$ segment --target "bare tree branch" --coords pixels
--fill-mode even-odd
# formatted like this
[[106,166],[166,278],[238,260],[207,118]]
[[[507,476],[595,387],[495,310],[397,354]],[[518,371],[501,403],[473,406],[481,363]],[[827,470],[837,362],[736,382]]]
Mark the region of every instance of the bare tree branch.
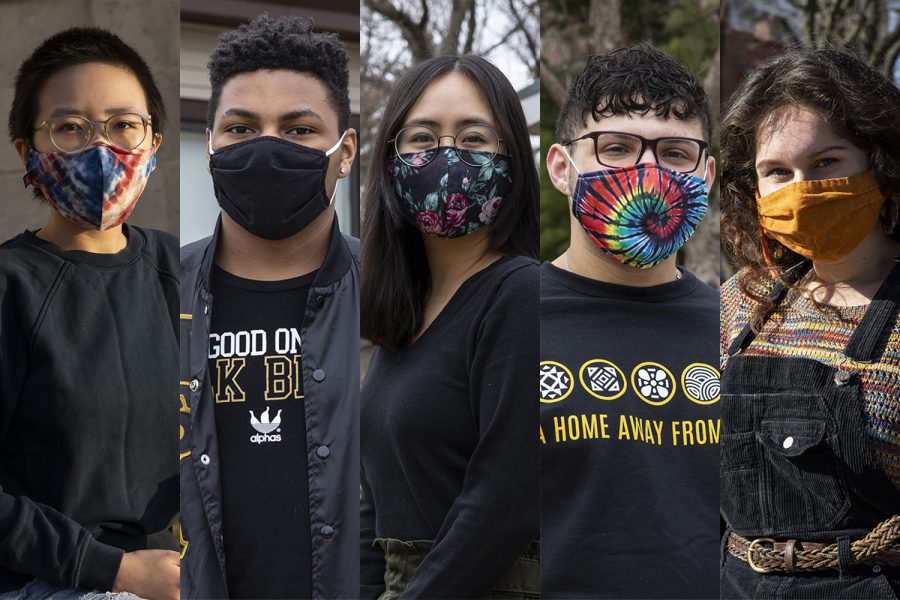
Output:
[[474,1],[472,8],[469,12],[468,29],[464,47],[464,53],[471,53],[473,50],[475,38],[476,26],[476,13],[477,5]]
[[[711,107],[719,107],[720,103],[721,80],[720,71],[721,46],[719,46],[710,64],[710,66],[703,81],[703,86],[709,97]],[[715,132],[718,131],[719,121],[718,117],[713,119],[714,138],[715,140]]]
[[621,0],[591,0],[588,12],[588,26],[591,33],[591,50],[595,53],[606,53],[622,46],[624,42],[621,17]]
[[447,32],[444,36],[439,48],[439,54],[454,54],[458,53],[460,45],[460,38],[462,26],[469,11],[474,8],[474,0],[452,0],[452,5]]
[[866,56],[870,57],[874,54],[876,44],[879,36],[879,20],[883,13],[883,3],[879,0],[870,0],[866,5],[863,12],[867,23],[862,35],[860,37],[861,46]]
[[806,10],[805,21],[806,23],[808,44],[815,45],[817,39],[816,22],[816,16],[818,9],[818,2],[815,0],[806,0]]
[[849,0],[831,0],[831,5],[825,10],[822,25],[822,39],[831,40],[835,38],[837,29],[841,27],[843,23],[844,16],[848,7]]
[[419,28],[426,29],[428,24],[429,18],[429,4],[428,0],[421,0],[420,3],[422,9],[422,13],[421,17],[419,21]]
[[528,50],[528,56],[533,58],[523,57],[529,65],[529,69],[537,76],[539,73],[539,61],[540,51],[539,42],[534,39],[534,37],[523,20],[521,12],[522,9],[530,12],[535,3],[530,6],[526,5],[521,7],[516,6],[515,0],[506,0],[509,10],[515,21],[515,26],[505,38],[518,30],[523,37]]
[[540,79],[541,87],[546,89],[550,94],[558,106],[561,106],[567,95],[567,87],[555,72],[551,66],[541,59],[540,64]]
[[900,39],[888,50],[884,64],[883,73],[889,78],[893,79],[895,71],[900,60]]
[[[410,15],[398,8],[388,0],[364,0],[365,5],[370,9],[396,24],[400,29],[404,38],[409,46],[414,62],[421,62],[433,54],[433,47],[427,29],[427,23],[415,22]],[[427,10],[425,15],[427,17]]]
[[496,42],[479,52],[479,54],[485,56],[489,55],[498,48],[508,45],[510,36],[511,36],[516,32],[520,30],[515,26],[511,28],[504,34],[498,37]]
[[888,58],[892,49],[900,43],[900,27],[892,32],[879,39],[871,55],[871,63],[889,76],[892,76],[892,70],[888,71],[883,70],[888,66]]
[[848,16],[848,33],[844,36],[840,38],[840,44],[844,47],[851,47],[859,38],[866,23],[864,15],[855,13]]

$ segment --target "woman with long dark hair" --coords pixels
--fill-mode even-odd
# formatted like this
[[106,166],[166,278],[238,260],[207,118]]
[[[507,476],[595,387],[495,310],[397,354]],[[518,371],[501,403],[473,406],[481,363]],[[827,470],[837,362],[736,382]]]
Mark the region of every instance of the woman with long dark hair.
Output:
[[399,81],[387,105],[371,154],[363,201],[361,292],[361,335],[376,344],[361,396],[362,534],[362,597],[396,598],[537,597],[538,591],[537,561],[539,449],[534,439],[538,416],[530,400],[536,386],[533,373],[538,361],[538,178],[523,112],[514,89],[497,67],[477,56],[442,56],[417,64]]
[[722,365],[721,504],[729,528],[721,584],[722,597],[895,598],[900,588],[900,320],[900,89],[855,56],[835,49],[792,49],[750,74],[735,95],[722,123],[722,236],[725,249],[740,272],[722,286]]

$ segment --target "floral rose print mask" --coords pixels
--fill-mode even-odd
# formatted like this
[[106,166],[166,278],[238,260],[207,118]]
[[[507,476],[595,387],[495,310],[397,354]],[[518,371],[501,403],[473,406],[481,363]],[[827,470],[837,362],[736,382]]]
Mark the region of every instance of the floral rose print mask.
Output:
[[[458,150],[452,146],[424,152],[392,157],[389,162],[389,171],[397,201],[408,220],[423,232],[434,237],[455,238],[469,234],[494,221],[506,194],[511,190],[510,161],[508,156],[487,152]],[[459,152],[466,152],[466,162],[460,160]],[[433,157],[427,153],[436,153]]]

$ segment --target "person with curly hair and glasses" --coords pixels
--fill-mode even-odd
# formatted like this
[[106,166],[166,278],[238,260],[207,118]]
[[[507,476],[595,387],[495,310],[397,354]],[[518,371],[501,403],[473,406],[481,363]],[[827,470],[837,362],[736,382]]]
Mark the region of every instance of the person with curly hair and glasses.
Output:
[[709,96],[695,76],[680,62],[645,42],[590,57],[571,85],[556,124],[556,141],[546,152],[550,180],[570,210],[570,245],[560,256],[541,265],[541,335],[540,390],[542,598],[710,598],[718,594],[716,566],[719,546],[718,488],[718,376],[717,367],[718,299],[716,291],[677,263],[677,253],[703,223],[717,164],[709,150],[714,128]]
[[413,67],[394,87],[375,138],[365,188],[362,245],[361,335],[376,345],[361,393],[361,456],[363,496],[361,512],[361,598],[536,598],[538,593],[538,450],[534,440],[538,417],[527,400],[535,388],[538,336],[538,180],[523,110],[514,88],[498,68],[477,55],[435,57]]
[[900,209],[900,89],[856,56],[834,48],[807,49],[793,48],[749,74],[734,95],[722,123],[722,239],[729,257],[740,271],[721,288],[722,435],[721,440],[721,509],[727,524],[720,593],[726,598],[895,598],[900,589]]

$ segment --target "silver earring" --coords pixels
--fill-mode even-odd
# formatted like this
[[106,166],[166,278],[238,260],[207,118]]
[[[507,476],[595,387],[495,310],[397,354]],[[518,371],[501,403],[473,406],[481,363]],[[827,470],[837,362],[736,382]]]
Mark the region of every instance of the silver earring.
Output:
[[340,173],[343,174],[344,174],[346,170],[345,167],[342,166],[340,169]]

